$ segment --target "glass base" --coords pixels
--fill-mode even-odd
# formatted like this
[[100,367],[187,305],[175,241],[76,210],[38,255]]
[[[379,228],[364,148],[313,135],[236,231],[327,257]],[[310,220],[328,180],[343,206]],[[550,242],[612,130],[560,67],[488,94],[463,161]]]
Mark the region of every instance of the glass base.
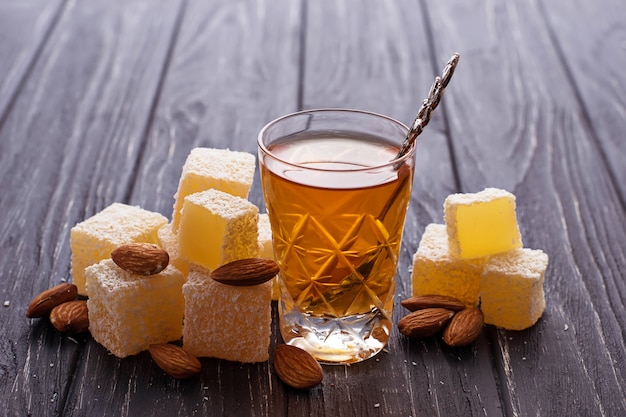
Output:
[[392,324],[391,320],[377,308],[367,313],[340,318],[328,317],[317,317],[303,314],[298,311],[280,311],[280,327],[282,336],[285,343],[299,347],[307,351],[321,363],[326,364],[345,364],[359,362],[374,356],[382,350],[388,342]]

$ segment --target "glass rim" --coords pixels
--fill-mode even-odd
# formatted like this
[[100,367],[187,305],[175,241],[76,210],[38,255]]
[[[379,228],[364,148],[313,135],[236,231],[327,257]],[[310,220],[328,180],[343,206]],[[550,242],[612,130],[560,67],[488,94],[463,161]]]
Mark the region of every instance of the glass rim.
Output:
[[289,113],[274,119],[264,125],[259,132],[257,138],[257,143],[260,150],[266,155],[281,163],[291,166],[312,171],[331,172],[357,172],[383,168],[405,162],[414,157],[415,152],[416,142],[412,143],[408,151],[399,158],[392,159],[385,163],[361,168],[343,169],[336,169],[312,167],[288,161],[279,157],[269,150],[262,140],[264,134],[268,129],[286,119],[296,116],[311,113],[337,112],[340,113],[354,113],[363,115],[372,116],[391,122],[403,128],[408,133],[409,127],[403,123],[389,116],[382,114],[370,111],[348,108],[316,108]]

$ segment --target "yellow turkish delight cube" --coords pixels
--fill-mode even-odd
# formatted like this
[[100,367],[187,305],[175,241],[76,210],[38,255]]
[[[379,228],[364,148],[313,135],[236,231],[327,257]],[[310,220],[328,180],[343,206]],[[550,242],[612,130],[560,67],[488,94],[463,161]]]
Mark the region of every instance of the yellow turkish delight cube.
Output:
[[179,231],[179,244],[180,254],[190,262],[204,267],[213,270],[223,264],[239,259],[256,257],[258,253],[258,208],[247,200],[214,189],[192,194],[185,198]]
[[492,255],[508,251],[522,247],[522,241],[517,222],[515,196],[507,191],[494,188],[488,188],[480,192],[472,194],[453,194],[447,197],[444,203],[444,216],[448,235],[450,252],[454,257],[466,259]]

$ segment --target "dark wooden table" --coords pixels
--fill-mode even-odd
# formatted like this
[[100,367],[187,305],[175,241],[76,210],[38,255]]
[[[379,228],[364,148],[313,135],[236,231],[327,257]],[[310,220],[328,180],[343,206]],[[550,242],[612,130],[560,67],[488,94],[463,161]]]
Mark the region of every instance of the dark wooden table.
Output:
[[[0,5],[0,297],[0,415],[15,416],[557,416],[626,416],[626,1],[524,0],[493,2],[454,0],[423,1],[173,0],[1,0]],[[270,363],[248,365],[204,358],[201,378],[182,382],[171,379],[153,364],[147,352],[120,361],[86,335],[71,338],[58,333],[44,320],[28,320],[23,313],[34,294],[70,278],[70,227],[114,202],[130,203],[169,216],[183,163],[191,148],[201,146],[256,152],[256,134],[266,122],[287,112],[320,107],[358,108],[387,114],[408,124],[446,60],[458,50],[461,62],[440,106],[419,142],[417,170],[399,270],[398,301],[410,293],[410,263],[426,224],[442,221],[442,204],[448,193],[475,192],[489,186],[507,189],[517,195],[518,219],[526,247],[542,249],[551,256],[545,280],[547,311],[535,326],[519,333],[486,327],[479,340],[468,348],[449,349],[438,340],[408,341],[395,330],[386,353],[358,365],[326,367],[324,384],[307,392],[289,389],[276,378]],[[249,200],[263,208],[258,173]],[[396,307],[395,320],[405,313]],[[274,331],[272,347],[280,340]]]

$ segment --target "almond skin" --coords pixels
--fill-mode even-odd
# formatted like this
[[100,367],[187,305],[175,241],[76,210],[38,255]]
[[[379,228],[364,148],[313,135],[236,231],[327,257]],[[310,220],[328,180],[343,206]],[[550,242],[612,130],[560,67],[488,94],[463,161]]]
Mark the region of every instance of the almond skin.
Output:
[[68,283],[62,283],[43,292],[32,299],[26,311],[26,317],[31,318],[37,318],[47,316],[52,310],[56,306],[65,302],[75,300],[77,296],[77,289],[76,285]]
[[152,358],[159,367],[170,376],[179,379],[188,379],[198,375],[201,371],[201,364],[197,358],[190,354],[179,346],[167,343],[150,345],[149,352]]
[[69,334],[81,333],[87,331],[89,326],[89,322],[87,304],[87,300],[77,300],[73,301],[69,301],[58,305],[51,310],[49,318],[51,323],[58,331]]
[[260,258],[247,258],[233,261],[223,265],[214,270],[211,274],[211,278],[220,283],[235,286],[248,286],[261,284],[272,279],[279,271],[278,265],[272,260]]
[[480,335],[484,322],[484,316],[480,308],[476,307],[471,308],[467,308],[459,312],[454,316],[445,330],[443,336],[443,341],[448,345],[454,347],[461,347],[469,345]]
[[441,295],[420,295],[411,297],[402,301],[401,300],[401,305],[412,312],[420,309],[429,308],[436,308],[436,307],[448,309],[456,312],[462,310],[466,307],[463,302],[453,297]]
[[450,310],[442,308],[427,308],[415,311],[400,319],[397,325],[400,332],[409,338],[418,339],[429,337],[439,332],[451,320],[455,313]]
[[169,262],[169,256],[167,252],[155,244],[149,243],[130,243],[116,248],[111,254],[112,260],[121,268],[129,272],[139,275],[143,275],[147,276],[157,274],[167,267]]
[[297,389],[310,389],[320,384],[323,379],[323,371],[321,366],[314,357],[304,350],[297,347],[285,344],[281,344],[276,346],[274,353],[274,369],[279,378],[286,384]]

